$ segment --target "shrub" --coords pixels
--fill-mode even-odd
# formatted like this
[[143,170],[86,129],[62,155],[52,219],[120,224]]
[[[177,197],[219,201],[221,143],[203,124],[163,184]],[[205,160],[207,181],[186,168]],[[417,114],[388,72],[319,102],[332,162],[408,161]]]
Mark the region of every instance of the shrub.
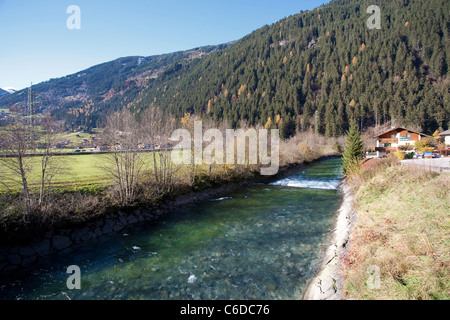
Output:
[[435,149],[434,148],[432,145],[432,140],[429,138],[426,137],[424,138],[415,142],[415,150],[421,153],[427,152],[431,152]]
[[404,151],[412,151],[414,148],[414,146],[408,144],[406,145],[400,145],[398,148],[399,150]]
[[405,158],[405,153],[402,151],[399,150],[394,153],[396,157],[400,160],[404,160]]

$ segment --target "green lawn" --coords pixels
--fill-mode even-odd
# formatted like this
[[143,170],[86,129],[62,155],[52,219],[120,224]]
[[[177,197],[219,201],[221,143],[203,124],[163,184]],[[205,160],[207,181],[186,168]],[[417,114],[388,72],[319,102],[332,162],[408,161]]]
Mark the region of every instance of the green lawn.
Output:
[[[57,185],[63,188],[76,189],[88,186],[103,186],[111,184],[111,179],[105,169],[106,166],[111,163],[109,154],[78,154],[72,155],[56,156],[52,158],[57,167],[61,168],[53,181]],[[20,188],[20,177],[3,167],[0,170],[0,181],[4,183],[10,188],[14,190]],[[29,165],[31,168],[31,172],[28,177],[29,182],[31,187],[38,187],[40,179],[39,177],[41,157],[33,157],[29,159]],[[143,154],[146,163],[151,169],[153,161],[151,153]],[[8,188],[0,183],[0,191],[4,191]]]
[[62,162],[62,170],[60,175],[56,176],[55,183],[62,185],[89,185],[96,184],[101,185],[108,184],[109,179],[107,174],[103,168],[108,162],[108,155],[102,154],[82,154],[78,155],[71,155],[55,157],[55,159]]
[[[80,153],[68,155],[53,156],[50,160],[54,162],[49,166],[60,168],[51,182],[61,189],[70,191],[92,189],[111,185],[114,181],[108,172],[107,167],[111,168],[114,164],[111,158],[112,154],[99,153],[90,153],[86,154]],[[0,161],[0,193],[9,190],[18,191],[22,189],[21,179],[20,175],[14,173],[5,168]],[[41,157],[31,157],[26,159],[30,172],[27,177],[30,188],[38,188],[40,185]],[[150,152],[140,154],[144,162],[144,170],[153,170],[153,154]],[[175,174],[176,178],[185,179],[190,176],[191,172],[187,166],[180,166]],[[196,166],[197,174],[201,172],[208,175],[209,165]],[[223,166],[218,166],[213,170],[216,174],[223,170]],[[10,157],[8,161],[14,161]]]

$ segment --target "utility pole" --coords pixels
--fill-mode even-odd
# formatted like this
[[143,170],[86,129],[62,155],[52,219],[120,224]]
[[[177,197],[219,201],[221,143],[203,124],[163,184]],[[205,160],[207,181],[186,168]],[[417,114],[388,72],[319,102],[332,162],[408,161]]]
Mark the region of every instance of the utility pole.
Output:
[[33,125],[33,106],[34,102],[32,90],[32,81],[28,90],[28,94],[27,109],[29,119],[29,123],[30,131]]
[[33,139],[33,113],[34,101],[34,97],[33,93],[32,88],[33,83],[31,81],[28,91],[27,109],[28,117],[28,124],[29,140],[30,146]]

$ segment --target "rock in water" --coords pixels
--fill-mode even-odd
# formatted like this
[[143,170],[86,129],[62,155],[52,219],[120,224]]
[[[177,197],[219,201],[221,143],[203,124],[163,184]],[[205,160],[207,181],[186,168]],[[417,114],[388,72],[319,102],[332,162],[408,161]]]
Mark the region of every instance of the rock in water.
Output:
[[192,284],[193,283],[197,280],[197,277],[195,275],[191,275],[188,279],[188,283]]
[[59,236],[54,236],[52,241],[53,247],[55,250],[60,251],[69,247],[72,243],[71,239],[66,236],[61,236],[57,235]]

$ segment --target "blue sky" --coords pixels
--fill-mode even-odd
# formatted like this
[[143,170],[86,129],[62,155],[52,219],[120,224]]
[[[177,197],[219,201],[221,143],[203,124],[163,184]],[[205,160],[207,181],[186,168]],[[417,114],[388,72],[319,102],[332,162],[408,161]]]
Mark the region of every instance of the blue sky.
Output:
[[[218,44],[239,39],[266,24],[271,24],[287,16],[306,10],[312,10],[329,0],[231,0],[224,1],[208,0],[175,0],[171,1],[137,0],[120,1],[112,0],[0,0],[0,88],[9,87],[20,89],[29,86],[30,82],[37,83],[77,72],[97,64],[125,56],[147,56],[184,50],[206,45]],[[69,30],[65,22],[68,18],[67,9],[71,5],[77,5],[81,11],[81,30]]]

